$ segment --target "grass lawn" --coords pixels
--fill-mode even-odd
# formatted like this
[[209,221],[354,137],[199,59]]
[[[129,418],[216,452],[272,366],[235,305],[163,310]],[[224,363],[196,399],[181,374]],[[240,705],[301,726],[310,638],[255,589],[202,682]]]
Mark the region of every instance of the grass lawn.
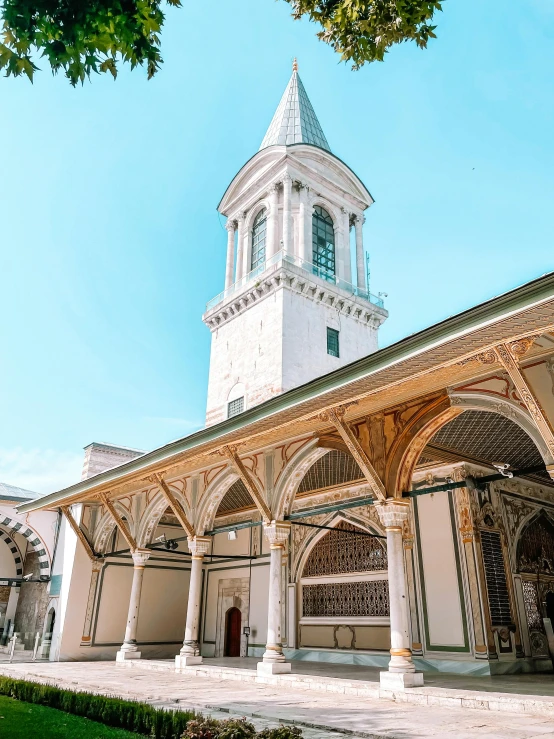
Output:
[[112,728],[91,720],[81,717],[72,715],[52,708],[19,701],[0,695],[0,737],[8,739],[139,739],[140,735],[120,729]]

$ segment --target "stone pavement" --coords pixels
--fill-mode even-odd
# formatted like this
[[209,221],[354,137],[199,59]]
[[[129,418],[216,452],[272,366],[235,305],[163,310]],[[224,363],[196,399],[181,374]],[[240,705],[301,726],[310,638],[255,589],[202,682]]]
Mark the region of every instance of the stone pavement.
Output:
[[[189,707],[220,717],[227,714],[254,716],[258,725],[274,725],[278,722],[291,723],[301,726],[306,739],[338,739],[345,735],[355,739],[438,739],[528,739],[533,738],[554,739],[554,716],[477,710],[452,706],[448,700],[442,705],[440,695],[422,705],[370,698],[358,695],[312,690],[295,690],[284,684],[261,684],[256,682],[200,677],[189,672],[177,674],[168,670],[157,671],[135,664],[125,670],[111,662],[52,663],[0,665],[0,673],[30,679],[46,681],[77,690],[87,690],[131,698],[170,708]],[[514,711],[519,708],[515,700]]]

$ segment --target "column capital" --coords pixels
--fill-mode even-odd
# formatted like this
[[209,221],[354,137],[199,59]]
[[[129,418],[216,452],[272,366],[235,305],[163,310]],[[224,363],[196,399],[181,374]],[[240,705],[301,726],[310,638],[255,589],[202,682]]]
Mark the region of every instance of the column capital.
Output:
[[236,221],[233,219],[228,219],[225,225],[226,230],[234,232],[236,229]]
[[289,182],[292,183],[292,178],[288,172],[287,172],[283,175],[282,180],[283,184],[287,183],[288,184]]
[[268,191],[270,194],[277,193],[279,188],[279,182],[272,182],[268,188]]
[[188,546],[190,551],[194,557],[202,557],[208,553],[211,543],[211,537],[207,536],[195,536],[188,539]]
[[269,523],[264,525],[264,532],[267,539],[271,546],[272,547],[283,547],[285,546],[289,536],[291,525],[289,521],[276,521],[274,520]]
[[135,549],[131,554],[135,567],[144,567],[151,554],[151,549]]
[[388,499],[384,501],[376,501],[374,504],[380,519],[386,530],[402,529],[403,524],[408,518],[410,507],[409,501],[396,499]]

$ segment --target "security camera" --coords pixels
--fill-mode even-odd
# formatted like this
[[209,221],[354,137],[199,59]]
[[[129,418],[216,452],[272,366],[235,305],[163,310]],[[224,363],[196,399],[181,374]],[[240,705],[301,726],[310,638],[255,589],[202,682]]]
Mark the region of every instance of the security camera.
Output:
[[509,478],[513,478],[513,472],[509,471],[510,464],[506,463],[493,463],[493,467],[495,467],[502,476]]
[[155,539],[156,542],[165,543],[166,541],[166,537],[165,533]]
[[21,578],[25,581],[28,581],[32,579],[33,575],[32,573],[26,575]]

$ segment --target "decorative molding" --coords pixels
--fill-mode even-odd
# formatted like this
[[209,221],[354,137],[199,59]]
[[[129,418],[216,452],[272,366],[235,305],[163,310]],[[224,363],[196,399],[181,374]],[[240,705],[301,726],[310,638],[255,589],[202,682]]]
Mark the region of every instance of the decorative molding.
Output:
[[323,280],[298,267],[280,261],[261,275],[248,281],[244,288],[233,294],[227,299],[205,313],[203,317],[204,322],[212,332],[231,320],[255,303],[259,302],[281,289],[292,290],[317,303],[323,303],[333,307],[338,313],[349,316],[364,325],[371,324],[376,330],[385,319],[381,308],[330,283]]
[[318,415],[324,421],[330,421],[335,427],[362,471],[372,489],[373,495],[379,500],[385,500],[387,496],[386,490],[380,478],[352,430],[345,422],[344,418],[346,407],[329,408]]
[[135,540],[116,510],[113,504],[108,498],[106,493],[100,493],[99,496],[106,508],[108,510],[116,525],[132,551],[137,550],[137,545]]
[[157,484],[162,494],[168,503],[179,522],[185,531],[188,537],[195,537],[195,531],[193,526],[189,521],[181,504],[174,495],[165,481],[160,474],[153,474],[151,480]]
[[237,446],[233,445],[227,445],[222,448],[221,452],[222,456],[226,456],[237,473],[242,480],[245,486],[261,514],[264,521],[268,523],[272,520],[271,512],[265,501],[259,491],[253,479],[237,453]]
[[[525,349],[525,345],[522,340],[509,345],[505,344],[498,344],[495,349],[498,359],[510,376],[516,387],[520,396],[525,404],[535,423],[549,450],[550,454],[554,456],[554,434],[542,409],[535,397],[527,381],[524,377],[518,365],[518,358]],[[554,480],[554,469],[550,469],[549,473]],[[516,350],[512,349],[515,345]]]
[[271,523],[264,525],[264,533],[267,539],[270,544],[271,548],[279,547],[280,548],[285,548],[290,534],[291,524],[289,521],[272,521]]
[[211,544],[211,537],[207,536],[199,536],[195,535],[194,537],[188,539],[188,547],[193,557],[199,558],[203,558],[209,551]]

